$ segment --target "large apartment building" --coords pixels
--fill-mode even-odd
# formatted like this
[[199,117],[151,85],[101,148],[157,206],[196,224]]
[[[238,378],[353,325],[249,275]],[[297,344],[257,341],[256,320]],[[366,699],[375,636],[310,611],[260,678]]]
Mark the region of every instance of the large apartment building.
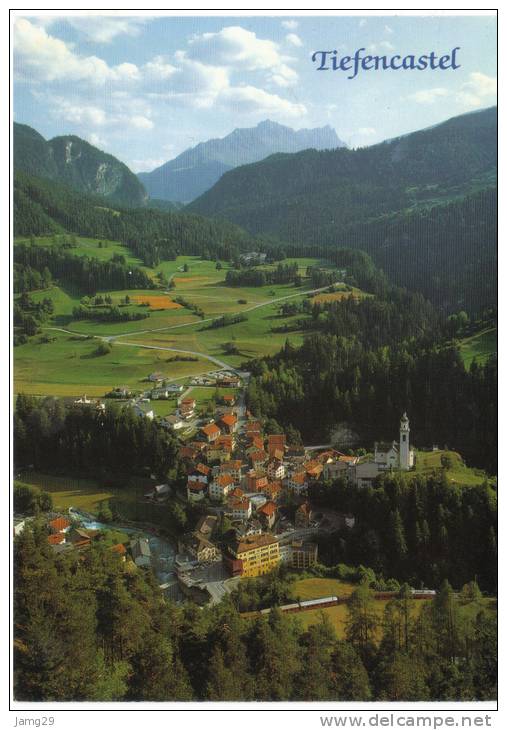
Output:
[[235,541],[229,548],[228,553],[224,557],[225,565],[233,575],[244,577],[255,577],[266,574],[275,568],[280,563],[279,541],[271,535],[265,534],[260,535],[249,535],[240,539]]

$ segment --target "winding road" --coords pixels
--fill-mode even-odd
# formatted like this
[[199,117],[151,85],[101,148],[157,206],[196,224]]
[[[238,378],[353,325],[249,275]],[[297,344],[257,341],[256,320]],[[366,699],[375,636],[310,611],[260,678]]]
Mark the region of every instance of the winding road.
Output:
[[[142,344],[132,342],[118,341],[122,338],[177,329],[215,321],[221,318],[222,314],[214,317],[205,318],[197,322],[191,322],[144,330],[139,330],[113,335],[96,335],[74,331],[68,329],[53,326],[43,328],[45,329],[58,331],[73,335],[79,335],[83,337],[93,337],[108,342],[113,342],[122,345],[148,349],[157,350],[187,354],[208,360],[223,369],[231,370],[240,374],[241,371],[238,371],[230,365],[212,356],[205,353],[169,347]],[[327,290],[332,286],[336,286],[344,282],[336,282],[333,284],[310,290],[306,290],[261,302],[239,311],[231,313],[226,313],[232,316],[246,313],[263,307],[268,306],[289,300],[298,297],[317,294]]]

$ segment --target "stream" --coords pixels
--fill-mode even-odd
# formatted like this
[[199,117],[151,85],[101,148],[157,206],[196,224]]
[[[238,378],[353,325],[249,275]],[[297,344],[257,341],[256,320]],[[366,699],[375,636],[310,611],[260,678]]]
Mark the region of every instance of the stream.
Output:
[[153,532],[118,523],[102,523],[96,520],[95,516],[80,510],[70,507],[68,511],[70,516],[78,522],[84,529],[111,530],[120,531],[134,537],[148,538],[151,553],[152,567],[160,585],[169,584],[167,588],[171,598],[178,599],[178,595],[176,576],[174,572],[174,564],[176,552],[173,545],[166,539],[161,537]]

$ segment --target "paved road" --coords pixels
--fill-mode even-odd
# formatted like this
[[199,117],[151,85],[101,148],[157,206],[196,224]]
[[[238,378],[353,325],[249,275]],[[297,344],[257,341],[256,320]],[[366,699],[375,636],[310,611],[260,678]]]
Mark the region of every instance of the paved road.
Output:
[[330,443],[326,444],[316,445],[310,446],[306,446],[304,447],[306,451],[314,451],[324,449],[328,449],[333,448],[333,445]]
[[115,344],[126,346],[155,350],[159,350],[179,353],[182,354],[188,354],[211,361],[222,369],[224,369],[236,372],[236,371],[231,365],[227,364],[212,356],[199,352],[179,349],[175,348],[147,345],[131,342],[122,341]]
[[[143,330],[139,330],[113,335],[91,335],[94,337],[110,342],[125,337],[151,333],[152,332],[169,331],[181,328],[214,321],[224,315],[219,315],[214,317],[205,318],[197,322],[194,321],[175,325]],[[334,282],[336,283],[315,289],[302,291],[268,300],[261,302],[239,311],[228,313],[232,316],[243,313],[245,313],[280,302],[310,294],[317,294],[326,290],[331,286],[342,284],[344,282]],[[61,331],[70,334],[82,335],[85,338],[89,334],[56,327],[48,327],[44,329],[51,329]],[[180,352],[190,352],[184,351],[180,350]]]
[[[138,343],[119,341],[119,339],[125,337],[164,331],[168,331],[184,327],[193,326],[197,322],[189,322],[181,324],[151,329],[134,331],[115,335],[90,335],[93,337],[108,342],[115,342],[122,345],[133,346],[141,348],[188,354],[205,359],[217,365],[222,369],[229,370],[239,374],[241,373],[230,365],[212,356],[199,352],[168,347],[150,345],[146,345]],[[267,306],[305,295],[312,294],[316,294],[326,290],[331,286],[337,285],[343,282],[335,282],[335,284],[311,290],[307,290],[287,295],[262,302],[232,314],[237,314],[249,312],[262,307]],[[63,328],[57,327],[45,327],[44,329],[59,331],[72,335],[78,335],[84,338],[91,334],[78,332]],[[205,323],[214,321],[220,318],[220,316],[202,319],[199,323]],[[312,447],[315,449],[320,447]]]

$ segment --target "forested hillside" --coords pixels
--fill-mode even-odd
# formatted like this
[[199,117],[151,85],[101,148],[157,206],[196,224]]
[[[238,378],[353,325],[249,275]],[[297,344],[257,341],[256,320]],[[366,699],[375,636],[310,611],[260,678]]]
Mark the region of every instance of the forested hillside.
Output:
[[495,357],[482,365],[475,364],[467,371],[455,341],[457,330],[455,318],[446,318],[419,295],[377,286],[377,296],[357,302],[350,299],[314,308],[312,319],[313,334],[309,334],[301,348],[292,348],[289,344],[277,355],[249,365],[253,375],[248,390],[248,405],[255,414],[276,419],[282,425],[290,424],[299,429],[307,443],[325,443],[340,429],[339,441],[344,439],[344,430],[352,429],[352,442],[370,446],[380,438],[390,440],[395,437],[400,414],[406,411],[413,417],[412,442],[424,448],[437,443],[459,451],[470,465],[481,467],[494,474],[497,469],[497,450],[490,430],[497,420],[497,369]]
[[72,135],[56,137],[48,142],[35,130],[28,126],[14,123],[13,134],[14,167],[15,171],[51,179],[68,185],[79,192],[100,195],[109,200],[125,206],[140,206],[145,203],[147,195],[142,184],[126,165],[113,156],[102,151],[80,138]]
[[237,226],[224,221],[213,221],[194,214],[164,211],[150,208],[138,208],[104,207],[104,200],[98,197],[86,196],[55,182],[18,173],[14,181],[14,236],[41,235],[64,231],[126,243],[150,266],[162,258],[173,259],[177,252],[197,255],[206,254],[229,260],[233,254],[252,245],[252,237]]
[[276,155],[256,164],[240,167],[228,173],[209,191],[188,207],[191,211],[227,218],[254,233],[269,233],[289,242],[301,245],[311,243],[327,248],[353,246],[368,251],[394,282],[422,292],[438,304],[451,308],[457,306],[474,307],[495,302],[494,276],[496,259],[496,107],[452,119],[442,124],[367,148],[352,150],[342,148],[320,152],[311,150],[292,155]]
[[[104,540],[85,552],[57,555],[48,544],[45,529],[36,524],[16,538],[14,560],[15,575],[14,691],[17,701],[138,701],[237,700],[248,701],[318,700],[349,701],[388,700],[493,700],[496,696],[496,613],[487,607],[475,582],[469,582],[457,596],[446,580],[434,599],[418,607],[405,585],[380,615],[367,581],[353,592],[347,607],[345,639],[338,638],[328,617],[307,628],[299,621],[275,609],[268,615],[247,620],[239,615],[234,594],[214,607],[178,606],[164,600],[149,570],[128,571]],[[284,593],[283,575],[274,574],[278,596]]]

